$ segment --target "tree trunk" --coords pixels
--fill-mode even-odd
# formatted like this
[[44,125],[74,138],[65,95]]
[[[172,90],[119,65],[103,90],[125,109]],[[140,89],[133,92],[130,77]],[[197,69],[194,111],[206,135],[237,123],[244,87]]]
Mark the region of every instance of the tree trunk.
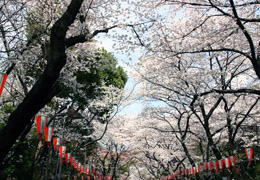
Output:
[[50,52],[48,62],[46,68],[41,76],[24,99],[10,116],[6,125],[0,132],[0,171],[3,164],[3,162],[8,153],[10,149],[22,133],[23,131],[30,122],[34,115],[50,101],[58,92],[56,80],[58,79],[60,71],[66,63],[65,44],[65,39],[66,33],[69,27],[74,21],[83,1],[84,0],[72,0],[65,13],[56,21],[51,30],[50,41]]
[[32,160],[31,168],[31,172],[30,177],[31,175],[30,179],[33,180],[34,169],[35,159],[36,153],[38,148],[39,142],[39,140],[37,140],[37,143],[36,143],[33,155]]
[[48,168],[51,168],[53,150],[52,148],[48,148],[48,156],[46,166],[45,174],[45,178],[43,179],[49,179],[50,177],[50,169]]

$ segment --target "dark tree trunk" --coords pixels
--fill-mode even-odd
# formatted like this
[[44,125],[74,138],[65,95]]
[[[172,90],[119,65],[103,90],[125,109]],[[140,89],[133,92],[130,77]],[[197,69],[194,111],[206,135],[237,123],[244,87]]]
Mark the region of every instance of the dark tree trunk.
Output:
[[36,143],[35,148],[33,154],[31,168],[30,179],[33,180],[34,168],[35,161],[35,157],[38,147],[40,141],[38,140]]
[[30,91],[19,105],[15,111],[9,117],[7,125],[0,131],[0,166],[2,166],[4,160],[8,153],[10,149],[22,133],[26,127],[30,122],[34,115],[50,101],[58,92],[58,90],[56,82],[59,76],[60,71],[66,63],[65,44],[65,39],[66,33],[69,27],[74,21],[83,1],[84,0],[72,0],[66,11],[62,16],[53,26],[51,30],[50,43],[50,52],[48,62],[46,68],[41,76]]

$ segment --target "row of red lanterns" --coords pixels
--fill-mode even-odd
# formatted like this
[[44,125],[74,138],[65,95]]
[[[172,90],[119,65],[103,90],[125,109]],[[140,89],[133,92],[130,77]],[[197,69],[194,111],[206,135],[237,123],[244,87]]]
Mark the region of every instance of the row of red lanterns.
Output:
[[[54,150],[57,151],[59,150],[60,159],[62,164],[63,162],[64,157],[67,165],[68,167],[69,161],[70,161],[72,168],[76,169],[79,173],[82,173],[82,175],[87,175],[89,180],[91,175],[93,176],[95,180],[112,180],[112,178],[111,176],[107,176],[105,177],[101,175],[93,168],[86,169],[88,168],[84,166],[74,157],[72,157],[71,153],[66,153],[67,147],[63,145],[61,145],[61,138],[57,137],[54,137],[53,140]],[[50,126],[46,126],[48,119],[48,117],[44,115],[37,115],[36,117],[37,131],[39,135],[39,140],[41,140],[42,136],[42,134],[45,134],[45,140],[47,143],[48,148],[49,146],[50,141],[51,142],[54,130],[54,128]],[[84,179],[84,176],[81,177]]]
[[[205,172],[214,170],[215,173],[218,173],[218,170],[222,170],[224,167],[228,168],[232,166],[236,171],[236,173],[240,173],[240,169],[239,168],[235,168],[236,157],[234,156],[230,156],[230,157],[219,160],[218,161],[206,162],[203,163],[203,169]],[[162,175],[161,180],[170,180],[176,178],[177,178],[182,175],[183,176],[188,176],[196,174],[200,172],[200,165],[195,165],[197,166],[188,169],[182,170],[180,167],[178,171],[169,176],[163,176]],[[245,152],[250,164],[251,164],[252,159],[253,155],[253,149],[251,148],[245,148]]]

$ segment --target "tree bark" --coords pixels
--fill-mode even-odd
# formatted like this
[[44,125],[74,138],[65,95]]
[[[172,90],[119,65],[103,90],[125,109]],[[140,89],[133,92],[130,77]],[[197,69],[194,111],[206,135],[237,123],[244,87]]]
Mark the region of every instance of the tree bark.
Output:
[[84,0],[72,0],[65,13],[56,22],[53,26],[51,30],[50,41],[50,52],[48,62],[46,68],[41,76],[30,91],[16,109],[10,116],[6,125],[0,132],[0,170],[6,156],[7,156],[10,149],[14,144],[35,114],[49,102],[57,93],[55,84],[59,76],[59,73],[66,63],[65,45],[65,41],[66,33],[69,27],[74,21],[83,1]]
[[30,179],[33,180],[34,168],[35,160],[35,156],[38,148],[39,142],[39,140],[38,140],[35,146],[34,153],[33,154],[31,168]]

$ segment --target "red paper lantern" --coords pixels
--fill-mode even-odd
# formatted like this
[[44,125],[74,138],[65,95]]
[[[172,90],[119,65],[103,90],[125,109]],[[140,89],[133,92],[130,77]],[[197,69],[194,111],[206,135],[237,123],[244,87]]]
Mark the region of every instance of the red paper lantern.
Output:
[[230,164],[229,159],[227,158],[225,158],[224,161],[226,168],[229,168]]
[[204,162],[203,165],[204,172],[205,171],[209,169],[208,162]]
[[65,153],[65,158],[67,166],[68,166],[71,155],[71,153]]
[[62,163],[63,161],[64,156],[65,158],[66,147],[67,146],[60,146],[59,149],[60,156]]
[[235,156],[230,156],[228,159],[228,160],[230,164],[230,165],[234,167],[235,165]]
[[54,150],[57,151],[58,150],[61,143],[61,138],[57,137],[56,137],[53,138]]
[[214,162],[210,162],[210,171],[213,170],[214,166]]
[[199,173],[200,171],[200,165],[197,165],[196,169],[196,173]]
[[75,160],[74,163],[74,169],[77,169],[78,160]]
[[80,172],[81,164],[82,163],[78,163],[77,167],[77,171]]
[[83,167],[83,174],[87,173],[86,172],[86,169],[84,165]]
[[7,78],[7,74],[2,72],[0,72],[0,96],[1,96],[5,83]]
[[225,160],[223,159],[221,160],[219,160],[219,166],[220,170],[222,170],[224,166]]
[[250,165],[252,160],[253,154],[253,149],[251,148],[245,148],[245,150],[247,157],[249,161],[249,163]]
[[219,166],[219,161],[215,161],[215,162],[214,166],[216,171],[218,172],[218,168],[220,165]]
[[81,165],[81,173],[84,173],[84,167],[85,166]]
[[74,161],[75,159],[76,158],[71,156],[70,159],[71,165],[73,168]]
[[39,140],[41,140],[41,137],[44,132],[44,129],[46,125],[47,121],[47,116],[41,115],[39,115],[37,116],[36,117],[37,131],[39,135]]
[[51,141],[54,129],[55,128],[50,127],[46,127],[44,128],[45,134],[45,140],[47,143],[47,147],[49,147],[49,144]]

